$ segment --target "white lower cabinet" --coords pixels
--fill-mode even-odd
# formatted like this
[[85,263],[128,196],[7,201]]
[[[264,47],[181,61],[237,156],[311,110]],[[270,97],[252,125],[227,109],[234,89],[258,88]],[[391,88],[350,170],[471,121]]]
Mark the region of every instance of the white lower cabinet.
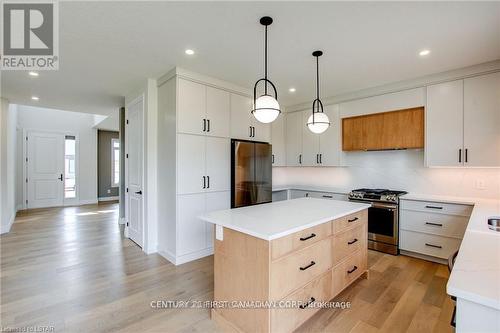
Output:
[[473,206],[467,205],[427,201],[401,199],[400,206],[400,229],[399,246],[401,250],[445,260],[459,249]]
[[307,197],[326,199],[335,200],[341,200],[345,201],[348,200],[347,194],[329,192],[309,191],[305,190],[291,189],[290,192],[290,199],[293,199]]
[[[230,202],[231,198],[230,191],[225,191],[223,192],[214,192],[206,194],[206,207],[205,212],[217,211],[218,210],[230,209]],[[206,243],[208,248],[213,248],[214,236],[214,225],[209,223],[205,222],[206,232]]]

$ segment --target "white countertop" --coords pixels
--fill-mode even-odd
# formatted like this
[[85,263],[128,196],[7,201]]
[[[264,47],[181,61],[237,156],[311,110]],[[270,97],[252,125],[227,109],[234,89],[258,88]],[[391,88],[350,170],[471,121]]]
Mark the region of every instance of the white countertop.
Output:
[[234,230],[259,238],[270,241],[344,216],[369,208],[370,205],[361,203],[333,200],[328,200],[312,198],[301,198],[233,209],[216,211],[205,214],[199,217],[204,221]]
[[315,191],[318,192],[327,192],[339,194],[347,194],[351,192],[351,189],[346,189],[331,187],[323,186],[301,185],[273,185],[272,190],[274,192],[278,191],[293,190]]

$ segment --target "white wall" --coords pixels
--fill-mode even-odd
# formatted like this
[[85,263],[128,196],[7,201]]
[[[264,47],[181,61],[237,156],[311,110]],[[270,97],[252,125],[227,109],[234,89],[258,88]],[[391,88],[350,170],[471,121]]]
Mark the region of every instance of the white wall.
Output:
[[[273,185],[285,185],[289,184],[327,186],[345,189],[352,189],[364,187],[373,188],[388,188],[398,190],[404,190],[415,193],[488,198],[500,198],[500,169],[474,168],[424,168],[424,150],[408,150],[406,151],[353,152],[345,153],[344,160],[349,167],[277,168],[273,168]],[[483,181],[485,189],[476,188],[476,181]]]
[[[55,132],[74,135],[78,135],[78,151],[77,188],[80,204],[97,203],[97,129],[93,128],[94,124],[94,115],[82,113],[18,105],[18,126],[26,131],[32,130],[41,131]],[[20,165],[18,170],[22,170],[22,165]],[[22,182],[17,183],[22,185]],[[17,190],[22,191],[22,188]]]
[[16,210],[16,132],[17,110],[15,105],[9,105],[7,100],[1,98],[0,117],[0,211],[1,233],[8,232],[15,218]]

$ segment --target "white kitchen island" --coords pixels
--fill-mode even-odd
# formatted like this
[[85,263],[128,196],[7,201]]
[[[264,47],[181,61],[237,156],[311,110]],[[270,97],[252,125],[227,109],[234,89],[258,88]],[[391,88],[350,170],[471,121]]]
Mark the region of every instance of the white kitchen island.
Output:
[[214,306],[211,317],[221,325],[243,332],[289,332],[294,330],[345,288],[361,276],[367,276],[367,210],[370,204],[309,198],[303,198],[240,208],[213,212],[204,215],[200,218],[216,226],[214,257]]

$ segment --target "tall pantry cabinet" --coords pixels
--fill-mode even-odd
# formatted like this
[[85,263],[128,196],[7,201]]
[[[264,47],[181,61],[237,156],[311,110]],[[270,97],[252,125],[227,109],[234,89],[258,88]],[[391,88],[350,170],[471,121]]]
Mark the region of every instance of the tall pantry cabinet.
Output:
[[159,200],[158,251],[173,263],[178,264],[197,259],[213,253],[213,226],[201,221],[197,216],[210,211],[230,208],[230,172],[231,157],[230,146],[231,124],[231,102],[235,100],[249,100],[248,96],[232,87],[223,87],[198,79],[194,74],[177,69],[158,80],[158,132],[159,152],[158,156],[159,184]]

